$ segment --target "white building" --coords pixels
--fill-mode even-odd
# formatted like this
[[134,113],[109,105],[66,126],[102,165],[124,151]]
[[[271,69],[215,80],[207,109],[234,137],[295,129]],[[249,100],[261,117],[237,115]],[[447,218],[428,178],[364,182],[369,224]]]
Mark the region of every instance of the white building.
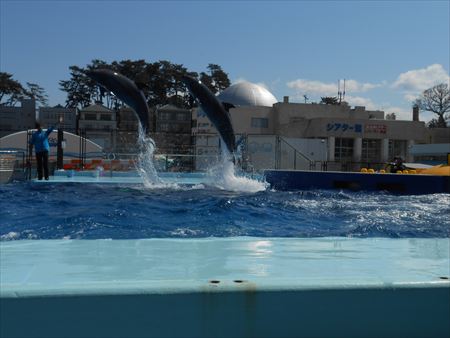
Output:
[[[259,162],[266,158],[265,162],[256,166],[260,168],[292,168],[294,164],[303,161],[302,170],[311,161],[328,161],[328,169],[342,170],[342,163],[353,163],[357,166],[366,163],[381,164],[391,160],[395,156],[401,156],[408,161],[412,160],[410,149],[414,143],[426,143],[429,138],[429,131],[423,122],[418,121],[418,112],[414,113],[414,119],[408,121],[385,119],[385,112],[367,110],[363,107],[351,107],[344,102],[338,105],[290,103],[287,96],[279,103],[270,92],[259,86],[249,83],[239,83],[228,88],[218,95],[219,100],[234,104],[236,107],[229,110],[234,130],[236,135],[244,135],[247,139],[247,151],[252,162]],[[217,152],[218,133],[200,109],[196,115],[196,126],[193,131],[197,141],[197,153],[212,153]],[[255,158],[257,149],[260,153]],[[311,141],[300,141],[307,139]]]

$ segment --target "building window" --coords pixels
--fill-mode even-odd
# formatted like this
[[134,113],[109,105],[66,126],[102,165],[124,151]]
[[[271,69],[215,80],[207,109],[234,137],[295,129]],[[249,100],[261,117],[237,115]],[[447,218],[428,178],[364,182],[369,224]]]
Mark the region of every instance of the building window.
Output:
[[170,125],[167,123],[161,123],[159,126],[160,131],[162,131],[166,132],[170,130]]
[[173,115],[169,112],[162,112],[164,113],[160,113],[160,120],[171,120],[172,116]]
[[190,133],[191,129],[189,125],[185,124],[180,124],[176,125],[176,131],[179,133]]
[[405,140],[389,140],[389,160],[393,160],[395,156],[396,157],[399,156],[405,159],[407,154],[407,141]]
[[111,114],[101,114],[100,116],[100,120],[105,121],[111,121],[112,119]]
[[266,118],[253,118],[252,116],[251,121],[251,127],[258,128],[268,128],[268,119]]
[[188,117],[186,113],[177,113],[176,118],[176,120],[180,121],[184,121],[188,120]]
[[363,139],[362,142],[362,152],[361,161],[365,162],[369,162],[376,163],[380,161],[381,155],[381,140],[379,139]]
[[95,120],[97,119],[97,115],[94,113],[85,113],[85,120]]
[[335,160],[338,161],[351,161],[353,156],[354,139],[350,138],[336,138],[335,141]]

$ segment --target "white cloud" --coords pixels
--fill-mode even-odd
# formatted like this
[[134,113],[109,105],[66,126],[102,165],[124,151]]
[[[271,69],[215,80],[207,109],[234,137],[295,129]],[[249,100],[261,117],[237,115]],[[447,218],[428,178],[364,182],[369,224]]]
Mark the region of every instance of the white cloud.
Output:
[[345,84],[346,90],[346,92],[366,92],[375,88],[381,87],[383,84],[362,83],[357,82],[359,81],[351,80],[346,80]]
[[324,83],[319,81],[315,81],[300,79],[298,79],[287,83],[287,86],[298,91],[305,92],[309,94],[328,95],[337,95],[337,84]]
[[420,94],[420,92],[413,93],[411,92],[408,92],[404,93],[404,99],[407,101],[412,103],[413,102],[418,98],[419,98]]
[[362,106],[366,107],[367,110],[380,110],[371,99],[357,96],[346,96],[345,99],[346,103],[347,101],[350,106]]
[[405,107],[391,106],[384,106],[386,107],[382,107],[382,109],[385,113],[386,114],[395,113],[397,121],[398,120],[412,120],[412,107],[410,110],[403,108]]
[[[411,121],[412,119],[412,105],[409,109],[404,107],[394,106],[389,105],[388,106],[384,106],[381,110],[385,111],[386,114],[391,113],[395,113],[396,115],[396,119],[399,120],[407,120]],[[428,122],[437,116],[430,112],[421,111],[419,115],[419,121]]]
[[442,65],[438,64],[434,64],[425,68],[412,70],[405,72],[400,74],[396,80],[392,85],[392,88],[404,90],[406,92],[410,95],[414,93],[419,93],[437,84],[442,83],[448,83],[450,79],[449,75]]
[[[296,79],[298,80],[291,81],[287,83],[287,86],[300,92],[305,93],[316,95],[329,96],[336,96],[338,91],[338,83],[326,83],[318,81],[313,80],[301,79]],[[345,91],[348,93],[366,92],[375,88],[383,86],[383,84],[361,83],[355,80],[350,80],[345,81]],[[341,91],[343,91],[343,81],[341,81]]]

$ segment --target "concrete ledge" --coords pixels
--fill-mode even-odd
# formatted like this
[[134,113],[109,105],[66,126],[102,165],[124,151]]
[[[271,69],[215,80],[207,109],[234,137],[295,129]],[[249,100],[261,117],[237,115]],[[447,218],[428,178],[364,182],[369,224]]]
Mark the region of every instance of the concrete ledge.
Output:
[[328,290],[262,291],[211,292],[109,295],[89,295],[46,297],[1,298],[1,336],[8,337],[400,337],[448,337],[450,332],[449,325],[450,312],[449,308],[450,294],[448,285],[430,288],[332,289]]
[[397,336],[420,337],[449,337],[450,331],[449,239],[358,239],[336,238],[292,239],[262,238],[229,238],[223,239],[74,240],[0,242],[0,337],[288,337],[388,337]]

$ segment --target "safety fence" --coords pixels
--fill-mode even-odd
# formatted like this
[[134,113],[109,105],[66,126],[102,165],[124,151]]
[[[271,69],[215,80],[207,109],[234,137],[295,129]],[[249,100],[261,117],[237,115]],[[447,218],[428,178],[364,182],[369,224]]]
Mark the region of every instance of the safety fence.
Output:
[[28,166],[26,164],[26,156],[25,152],[21,151],[7,150],[0,150],[0,183],[5,183],[13,180],[16,176],[23,177],[27,175]]
[[[319,139],[300,139],[288,138],[275,135],[246,135],[236,135],[237,150],[233,157],[235,163],[243,172],[252,173],[261,173],[266,169],[296,170],[339,171],[359,171],[363,168],[378,170],[384,169],[385,163],[343,161],[327,161],[328,153],[326,141]],[[115,137],[109,141],[110,147],[104,147],[102,151],[95,150],[92,146],[91,134],[85,130],[79,130],[79,134],[71,141],[72,145],[65,148],[63,143],[58,152],[52,151],[49,161],[49,167],[51,174],[56,170],[102,170],[111,172],[136,170],[141,156],[142,147],[133,136],[110,134]],[[157,143],[152,160],[156,170],[162,172],[200,172],[209,170],[221,161],[223,146],[218,135],[205,133],[193,135],[190,144],[174,144]],[[36,163],[34,157],[25,144],[26,151],[3,152],[0,164],[4,182],[7,177],[17,179],[30,179],[36,177]],[[32,134],[29,130],[27,137],[27,144]],[[60,141],[65,143],[65,135]]]

